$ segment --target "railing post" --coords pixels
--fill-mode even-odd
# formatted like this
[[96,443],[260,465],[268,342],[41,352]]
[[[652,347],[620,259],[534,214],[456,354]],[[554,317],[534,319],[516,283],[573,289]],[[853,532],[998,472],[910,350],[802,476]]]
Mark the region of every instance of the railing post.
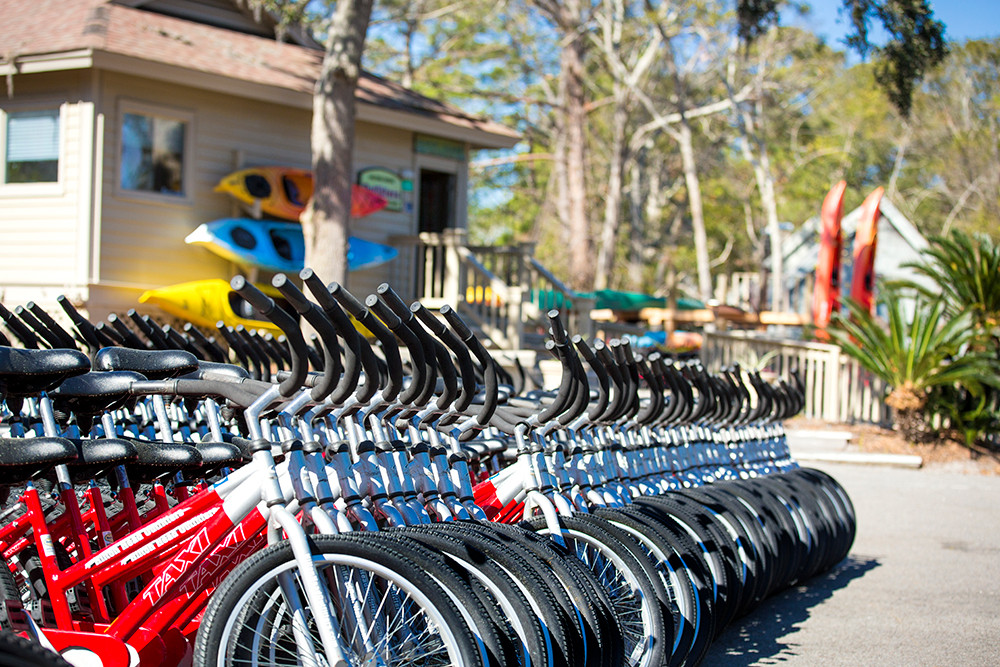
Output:
[[509,285],[507,294],[508,298],[503,305],[505,311],[506,323],[505,331],[506,341],[506,346],[511,349],[524,349],[524,335],[523,302],[525,291],[520,285]]
[[824,365],[826,370],[824,380],[825,385],[824,392],[824,404],[823,417],[825,421],[836,422],[840,411],[839,404],[841,398],[838,388],[841,369],[840,348],[836,346],[830,346],[827,355],[827,359]]
[[464,241],[464,231],[456,229],[446,229],[442,234],[444,257],[443,283],[442,296],[445,303],[453,304],[456,308],[460,301],[464,301],[465,296],[462,292],[462,281],[461,277],[462,263],[458,248]]
[[588,340],[593,340],[595,333],[595,328],[591,313],[596,304],[596,300],[575,296],[573,299],[573,306],[577,313],[577,321],[576,325],[577,333]]

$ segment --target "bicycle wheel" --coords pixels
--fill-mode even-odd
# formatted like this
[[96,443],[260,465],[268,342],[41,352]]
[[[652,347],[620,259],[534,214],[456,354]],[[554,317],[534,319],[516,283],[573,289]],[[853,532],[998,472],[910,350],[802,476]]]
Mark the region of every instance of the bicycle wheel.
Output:
[[[583,514],[570,517],[560,517],[563,538],[569,551],[577,556],[598,578],[602,585],[608,589],[623,632],[626,665],[652,666],[666,664],[672,651],[673,631],[671,613],[666,603],[669,597],[654,567],[640,545],[624,532],[597,517]],[[543,517],[534,517],[520,524],[540,533],[548,533],[548,528]]]
[[23,667],[28,664],[37,667],[71,667],[70,663],[56,653],[33,641],[26,639],[9,631],[1,631],[0,636],[0,667]]
[[[329,592],[340,634],[340,648],[348,665],[357,666],[375,663],[389,667],[420,666],[454,666],[485,667],[483,647],[469,628],[463,614],[443,587],[416,562],[388,544],[375,545],[350,535],[313,537],[313,562]],[[278,577],[291,578],[301,592],[298,569],[289,544],[285,541],[259,552],[235,569],[218,588],[207,606],[195,643],[193,664],[197,667],[299,666],[303,635],[323,652],[311,611],[288,597]]]
[[570,663],[565,660],[556,661],[556,648],[561,659],[565,644],[566,629],[561,627],[554,601],[538,591],[541,581],[528,579],[530,575],[524,562],[512,563],[511,554],[498,545],[491,545],[468,534],[444,534],[439,524],[401,529],[383,534],[400,535],[400,539],[416,540],[425,546],[444,555],[457,565],[473,574],[482,582],[491,593],[495,610],[489,610],[492,618],[499,614],[502,631],[501,638],[510,644],[506,648],[507,664],[514,665],[530,664],[536,667],[569,667]]
[[623,659],[621,633],[610,599],[593,574],[574,556],[561,549],[548,538],[515,526],[495,523],[471,524],[459,524],[462,528],[474,531],[482,538],[514,552],[521,565],[513,567],[520,573],[531,575],[539,584],[529,584],[534,591],[548,591],[556,601],[561,613],[553,626],[558,633],[564,625],[566,642],[563,653],[572,665],[584,667],[608,667],[620,665]]

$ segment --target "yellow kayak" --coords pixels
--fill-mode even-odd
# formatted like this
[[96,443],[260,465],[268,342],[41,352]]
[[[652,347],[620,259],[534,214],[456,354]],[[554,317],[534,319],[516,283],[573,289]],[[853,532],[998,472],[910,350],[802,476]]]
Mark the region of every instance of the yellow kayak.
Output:
[[[239,294],[230,288],[229,282],[221,279],[207,279],[173,285],[144,292],[139,298],[140,304],[151,304],[170,314],[199,326],[214,328],[219,320],[228,326],[242,325],[248,329],[261,329],[280,336],[281,330],[268,320],[255,319],[260,315]],[[296,319],[297,315],[278,290],[270,285],[256,284],[257,288],[275,300],[277,304]],[[349,317],[356,330],[369,338],[373,335],[358,321]]]
[[[270,321],[258,319],[259,315],[239,294],[232,290],[227,280],[217,279],[208,279],[177,284],[144,292],[139,298],[139,303],[155,305],[167,313],[191,322],[195,325],[214,328],[219,320],[229,326],[243,325],[246,329],[262,329],[277,335],[282,332]],[[279,291],[269,285],[257,284],[257,288],[283,305],[287,311],[294,313],[281,298]]]

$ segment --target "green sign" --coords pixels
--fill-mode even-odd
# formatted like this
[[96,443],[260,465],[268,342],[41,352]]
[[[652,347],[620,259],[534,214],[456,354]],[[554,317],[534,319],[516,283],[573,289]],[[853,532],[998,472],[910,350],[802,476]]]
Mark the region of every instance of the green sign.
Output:
[[396,173],[382,167],[372,167],[360,171],[358,175],[358,184],[371,190],[386,199],[388,203],[384,210],[398,212],[403,210],[403,185],[402,180]]
[[458,160],[465,160],[466,157],[464,144],[455,141],[442,138],[425,135],[416,135],[415,140],[415,152],[421,154],[426,154]]

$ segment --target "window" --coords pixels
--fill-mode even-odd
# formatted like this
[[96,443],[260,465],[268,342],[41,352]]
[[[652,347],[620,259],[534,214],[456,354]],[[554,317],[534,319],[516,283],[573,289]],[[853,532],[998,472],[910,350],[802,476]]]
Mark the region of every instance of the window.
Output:
[[181,197],[185,197],[185,157],[189,130],[187,121],[169,117],[131,111],[122,112],[122,124],[120,166],[120,188],[124,190],[155,193]]
[[59,135],[60,115],[58,109],[37,110],[8,112],[6,116],[6,132],[4,182],[9,184],[18,183],[53,183],[58,181],[59,171]]

